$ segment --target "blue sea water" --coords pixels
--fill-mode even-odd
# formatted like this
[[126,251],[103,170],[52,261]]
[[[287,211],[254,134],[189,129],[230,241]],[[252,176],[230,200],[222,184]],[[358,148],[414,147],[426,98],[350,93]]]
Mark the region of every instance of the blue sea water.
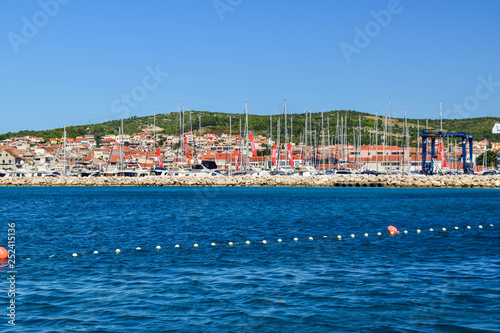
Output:
[[[0,245],[7,247],[8,223],[15,223],[15,316],[15,327],[8,323],[10,268],[0,261],[2,278],[0,330],[31,332],[320,332],[498,332],[500,328],[500,223],[499,218],[500,190],[490,189],[311,188],[177,188],[123,187],[81,188],[26,187],[22,188],[0,188],[1,206]],[[408,233],[390,237],[387,233],[388,224]],[[237,245],[248,240],[251,245]]]

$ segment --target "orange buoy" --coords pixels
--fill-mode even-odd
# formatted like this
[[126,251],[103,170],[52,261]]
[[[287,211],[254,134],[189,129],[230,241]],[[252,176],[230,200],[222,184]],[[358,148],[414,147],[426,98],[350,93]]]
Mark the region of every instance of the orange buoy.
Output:
[[0,260],[4,260],[8,259],[8,252],[4,247],[0,247]]
[[391,234],[398,234],[398,232],[397,228],[391,225],[392,226],[388,226],[388,232]]

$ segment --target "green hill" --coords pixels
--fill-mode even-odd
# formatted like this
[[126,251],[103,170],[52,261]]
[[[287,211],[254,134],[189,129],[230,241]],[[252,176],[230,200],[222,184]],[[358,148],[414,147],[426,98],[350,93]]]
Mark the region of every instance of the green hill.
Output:
[[[243,114],[233,114],[205,111],[186,111],[184,115],[185,131],[190,131],[190,112],[192,121],[192,130],[198,132],[201,118],[201,133],[229,133],[229,117],[231,117],[232,125],[232,132],[236,134],[241,126],[244,130],[245,118]],[[374,141],[375,115],[351,110],[323,111],[323,123],[325,134],[325,141],[328,130],[327,126],[329,117],[330,137],[335,137],[337,116],[347,118],[348,141],[352,143],[353,133],[353,128],[357,128],[361,117],[361,135],[363,145]],[[488,117],[460,119],[443,119],[443,130],[455,132],[466,132],[472,134],[476,140],[500,141],[500,136],[490,133],[495,123],[500,122],[500,118]],[[97,141],[107,135],[117,135],[120,124],[120,119],[97,124],[70,126],[66,127],[67,137],[73,138],[90,134],[94,135]],[[0,140],[31,135],[41,137],[47,141],[51,138],[63,138],[63,127],[50,130],[26,130],[1,134]],[[166,135],[179,133],[179,112],[173,113],[156,115],[156,126],[162,129],[158,132]],[[153,126],[153,116],[134,117],[123,120],[125,134],[132,135],[143,131]],[[249,130],[255,134],[269,136],[270,116],[254,115],[249,115]],[[304,133],[305,114],[287,114],[288,126],[290,132],[290,122],[293,118],[293,141],[298,143],[300,135]],[[392,118],[393,145],[402,135],[404,118]],[[318,144],[321,142],[321,113],[312,113],[312,128]],[[276,139],[278,117],[280,118],[282,142],[284,139],[284,115],[273,115],[272,120],[272,137]],[[410,142],[417,139],[417,119],[408,119]],[[380,144],[384,126],[384,118],[379,117],[378,124],[379,142]],[[429,129],[439,129],[439,119],[428,120]],[[419,119],[420,131],[425,127],[426,119]]]

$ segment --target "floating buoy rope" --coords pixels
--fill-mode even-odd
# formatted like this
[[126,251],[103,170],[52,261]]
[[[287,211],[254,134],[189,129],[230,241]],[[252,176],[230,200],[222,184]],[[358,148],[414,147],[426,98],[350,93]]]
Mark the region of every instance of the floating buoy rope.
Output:
[[[217,247],[222,247],[226,246],[230,247],[254,244],[255,245],[264,245],[276,243],[296,242],[305,241],[312,241],[331,240],[335,239],[342,241],[349,238],[353,239],[357,236],[355,234],[351,234],[347,236],[338,235],[336,236],[329,236],[325,235],[321,237],[317,237],[295,238],[289,240],[280,238],[274,241],[266,240],[254,241],[252,242],[248,240],[244,242],[232,242],[218,243],[212,242],[207,244],[207,245],[195,243],[191,245],[185,245],[175,244],[173,248],[194,248]],[[441,227],[443,228],[429,228],[429,233],[447,232],[446,233],[457,231],[468,232],[474,229],[477,230],[482,230],[495,227],[492,223],[488,225],[479,225],[475,227],[468,226],[464,227],[455,226],[451,228]],[[425,231],[417,228],[414,232],[406,230],[400,232],[392,225],[387,228],[388,233],[384,235],[393,237],[399,235],[401,236],[415,234],[421,234]],[[98,251],[96,250],[85,253],[72,253],[71,257],[80,257],[84,256],[108,254],[113,253],[121,255],[122,250],[116,249],[113,251]],[[0,260],[6,260],[8,256],[8,251],[4,248],[0,246]],[[135,251],[147,252],[148,248],[134,247]],[[162,250],[162,246],[158,245],[150,250]],[[378,232],[371,235],[382,236],[384,233]],[[363,233],[364,238],[369,238],[370,234],[368,233]],[[126,250],[127,251],[131,251],[134,249]],[[52,255],[48,257],[55,257]]]

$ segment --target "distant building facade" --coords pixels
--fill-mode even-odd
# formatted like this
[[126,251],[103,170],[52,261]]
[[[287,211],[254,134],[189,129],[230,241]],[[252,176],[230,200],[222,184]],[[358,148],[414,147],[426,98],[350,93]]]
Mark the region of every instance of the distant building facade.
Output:
[[6,150],[0,150],[0,168],[15,168],[16,157]]

